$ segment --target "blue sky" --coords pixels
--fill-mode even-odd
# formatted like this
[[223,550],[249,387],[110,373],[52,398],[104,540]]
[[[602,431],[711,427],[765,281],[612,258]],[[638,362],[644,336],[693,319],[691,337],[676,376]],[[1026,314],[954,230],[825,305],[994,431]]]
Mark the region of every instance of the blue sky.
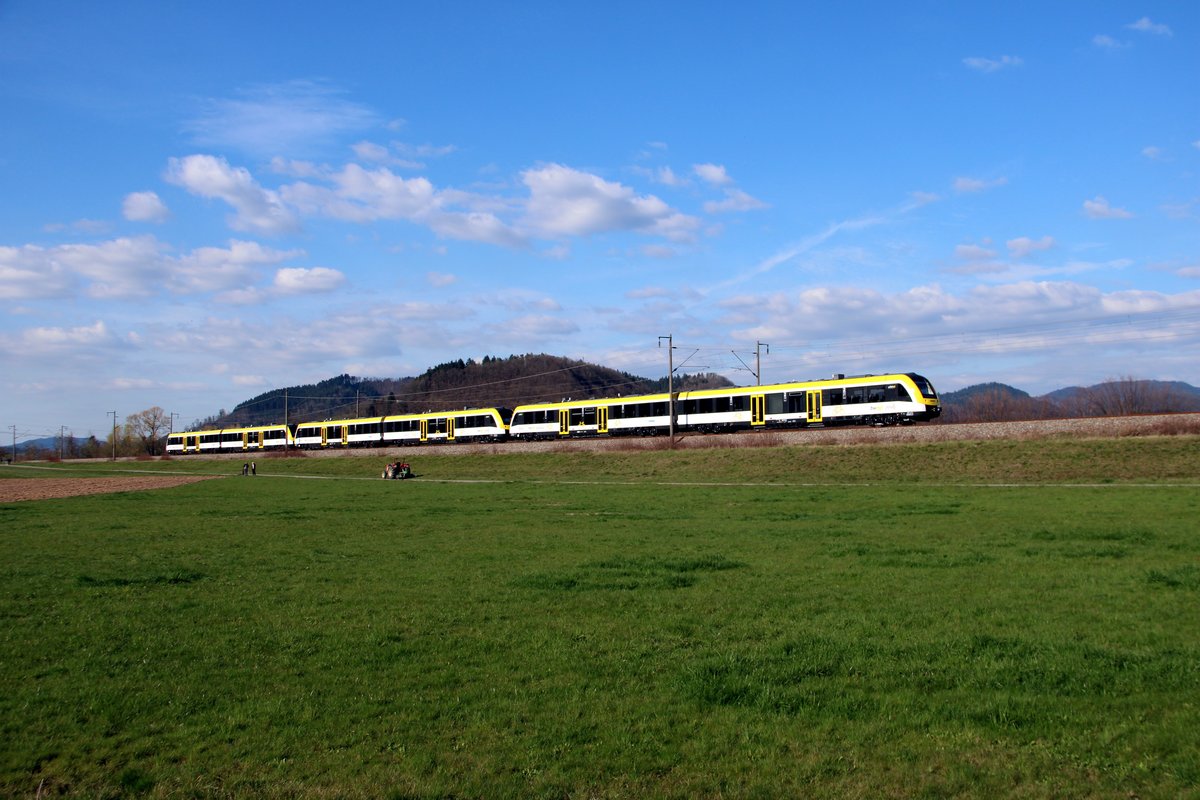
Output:
[[683,371],[713,370],[748,384],[756,342],[764,342],[764,382],[861,372],[920,371],[944,391],[995,379],[1036,393],[1123,376],[1200,382],[1200,6],[1190,3],[748,3],[363,3],[336,10],[316,3],[106,3],[0,2],[0,363],[3,421],[27,439],[69,430],[82,437],[154,404],[178,414],[181,426],[264,391],[334,376],[403,377],[450,359],[538,352],[581,358],[657,378],[667,371],[659,337],[672,334]]

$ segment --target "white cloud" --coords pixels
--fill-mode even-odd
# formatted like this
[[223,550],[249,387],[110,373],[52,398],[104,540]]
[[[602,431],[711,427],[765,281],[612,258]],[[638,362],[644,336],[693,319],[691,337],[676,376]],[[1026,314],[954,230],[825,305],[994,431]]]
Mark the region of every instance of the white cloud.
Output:
[[1016,259],[1022,259],[1034,252],[1047,250],[1055,246],[1055,241],[1053,237],[1046,235],[1035,241],[1028,237],[1020,237],[1008,240],[1006,244],[1011,256]]
[[693,165],[693,172],[704,181],[715,186],[724,186],[732,184],[733,180],[727,173],[726,168],[722,165],[718,165],[709,163]]
[[164,264],[164,270],[169,271],[166,282],[167,288],[176,294],[192,294],[232,289],[253,282],[257,276],[259,267],[277,264],[288,259],[304,255],[300,250],[282,251],[264,247],[256,242],[232,240],[228,248],[206,247],[198,248],[179,258]]
[[421,162],[395,156],[388,147],[367,141],[362,141],[351,146],[352,150],[360,160],[370,162],[389,165],[407,169],[418,169],[424,166]]
[[74,279],[72,273],[63,267],[54,254],[55,250],[27,244],[21,248],[0,246],[0,300],[21,300],[63,296],[73,291]]
[[955,247],[955,257],[959,259],[971,261],[977,261],[994,259],[997,255],[996,251],[982,246],[971,244],[960,244]]
[[1143,156],[1151,160],[1159,161],[1166,160],[1166,153],[1161,147],[1155,146],[1146,146],[1141,152]]
[[335,290],[345,283],[345,275],[338,270],[322,267],[313,268],[280,268],[276,273],[273,285],[275,290],[280,293],[290,295],[310,293],[327,293]]
[[90,235],[95,235],[108,232],[111,227],[108,222],[84,218],[68,223],[50,223],[43,226],[43,230],[49,233],[70,233]]
[[1021,66],[1024,61],[1019,57],[1007,55],[1003,55],[996,59],[980,57],[969,57],[963,59],[963,63],[969,68],[986,73],[992,73],[1003,69]]
[[298,230],[298,222],[276,192],[262,188],[245,168],[233,168],[224,158],[210,155],[193,155],[180,159],[171,157],[165,177],[169,182],[183,187],[192,193],[203,197],[220,199],[233,207],[237,214],[228,220],[233,229],[268,234],[278,234]]
[[72,328],[54,327],[37,327],[24,330],[14,337],[6,337],[5,349],[14,350],[25,357],[39,357],[66,351],[91,350],[113,346],[117,342],[104,322],[99,320],[91,325]]
[[686,185],[686,179],[679,177],[669,166],[665,166],[658,169],[653,175],[653,179],[657,182],[664,185],[675,187]]
[[88,279],[87,295],[100,299],[129,298],[150,296],[158,289],[167,271],[163,253],[165,246],[152,236],[121,238],[98,244],[68,244],[53,249],[49,256],[71,273]]
[[1102,34],[1097,34],[1092,40],[1093,45],[1102,49],[1111,50],[1118,50],[1127,48],[1131,45],[1119,41],[1108,35]]
[[254,280],[259,266],[274,264],[304,254],[300,250],[284,251],[271,249],[254,242],[232,241],[228,248],[202,247],[177,257],[170,255],[165,245],[152,236],[115,239],[97,244],[68,244],[50,248],[31,246],[19,248],[0,248],[0,299],[25,299],[72,296],[80,286],[92,298],[120,300],[151,296],[164,290],[177,294],[192,294],[228,289]]
[[381,124],[379,116],[370,108],[344,100],[341,91],[326,83],[297,80],[278,84],[254,86],[242,91],[238,98],[218,98],[205,101],[197,116],[184,126],[195,143],[204,147],[233,148],[261,157],[271,157],[280,153],[303,154],[330,146],[341,136]]
[[171,215],[166,205],[155,192],[151,191],[129,193],[125,198],[122,205],[122,211],[124,218],[130,221],[139,221],[159,223],[166,221]]
[[1173,32],[1170,27],[1165,24],[1155,23],[1147,17],[1143,17],[1135,22],[1125,26],[1127,29],[1134,30],[1139,32],[1165,36],[1173,36]]
[[726,196],[723,201],[712,201],[704,203],[704,210],[708,213],[712,214],[743,211],[757,210],[769,207],[767,204],[753,197],[739,189],[732,189],[726,188],[724,192]]
[[522,179],[530,192],[521,224],[523,228],[543,237],[585,236],[616,231],[632,231],[663,236],[674,241],[688,241],[699,227],[699,220],[677,211],[653,195],[638,195],[629,187],[558,164],[552,164],[522,173]]
[[640,248],[640,252],[647,257],[659,259],[668,259],[679,255],[678,251],[674,248],[667,245],[657,244],[649,244]]
[[1098,196],[1093,199],[1084,201],[1083,205],[1084,213],[1089,217],[1095,219],[1125,219],[1132,218],[1134,215],[1126,209],[1110,206],[1109,202],[1102,196]]
[[978,193],[989,189],[1007,185],[1008,179],[1002,176],[994,179],[984,179],[961,176],[954,180],[953,188],[958,193]]

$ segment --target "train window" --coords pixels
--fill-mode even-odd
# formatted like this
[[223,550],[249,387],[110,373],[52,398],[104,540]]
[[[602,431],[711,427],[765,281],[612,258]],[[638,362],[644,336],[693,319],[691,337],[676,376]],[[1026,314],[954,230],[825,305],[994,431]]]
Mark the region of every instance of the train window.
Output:
[[784,412],[784,397],[783,393],[775,393],[766,395],[766,414],[779,414]]
[[592,425],[596,424],[596,407],[583,407],[581,408],[574,408],[570,409],[570,423],[572,426],[583,425]]
[[843,404],[843,387],[836,387],[838,388],[824,390],[822,393],[822,402],[826,405],[839,405]]
[[881,386],[870,386],[867,393],[869,403],[879,403],[884,402],[885,396],[884,388]]
[[729,406],[731,411],[744,411],[749,410],[749,396],[745,395],[731,396]]
[[845,400],[846,404],[860,404],[866,402],[865,387],[857,386],[855,387],[849,387],[845,389]]
[[908,375],[914,382],[923,397],[931,399],[936,399],[937,395],[930,382],[922,376],[913,374]]

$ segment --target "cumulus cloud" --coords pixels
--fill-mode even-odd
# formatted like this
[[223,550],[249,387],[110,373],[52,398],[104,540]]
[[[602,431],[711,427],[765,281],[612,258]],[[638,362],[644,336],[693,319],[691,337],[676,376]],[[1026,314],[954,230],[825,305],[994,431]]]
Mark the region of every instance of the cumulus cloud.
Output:
[[753,197],[739,189],[725,189],[725,199],[720,201],[712,201],[704,203],[704,210],[711,214],[757,210],[767,208],[767,204]]
[[362,141],[351,146],[352,150],[359,159],[363,161],[388,165],[408,169],[418,169],[424,166],[422,162],[396,156],[387,146],[367,141]]
[[18,247],[0,246],[0,300],[23,300],[63,296],[71,292],[74,285],[74,276],[64,268],[55,256],[55,250],[32,245]]
[[1017,67],[1023,64],[1023,60],[1019,56],[1003,55],[998,58],[970,57],[963,59],[963,63],[969,68],[986,73],[991,73],[999,71],[1003,69]]
[[732,184],[733,180],[727,173],[726,169],[723,165],[719,165],[708,163],[703,164],[697,164],[693,166],[693,172],[701,179],[710,184],[717,186],[724,186]]
[[1128,29],[1140,32],[1170,37],[1174,35],[1171,28],[1165,24],[1155,23],[1147,17],[1143,17],[1138,20],[1125,26]]
[[116,339],[110,332],[104,322],[99,320],[91,325],[71,328],[57,327],[36,327],[20,332],[15,343],[22,355],[46,355],[59,351],[63,351],[109,347],[116,343]]
[[1011,256],[1016,259],[1023,259],[1034,252],[1047,250],[1055,246],[1055,240],[1050,236],[1044,236],[1037,240],[1026,237],[1020,237],[1008,240],[1006,244]]
[[1083,206],[1084,213],[1091,219],[1125,219],[1132,218],[1134,214],[1125,209],[1111,206],[1103,196],[1098,196],[1092,199],[1084,201]]
[[178,256],[170,255],[167,246],[152,236],[116,239],[96,244],[68,244],[50,248],[31,246],[20,248],[0,248],[0,299],[27,299],[71,296],[80,289],[88,296],[98,299],[126,300],[152,296],[164,290],[177,294],[192,294],[228,289],[255,280],[258,267],[274,264],[303,254],[300,250],[284,251],[271,249],[254,242],[232,241],[228,247],[202,247]]
[[237,212],[228,221],[235,230],[271,234],[280,234],[297,230],[299,226],[296,218],[282,201],[278,193],[261,187],[247,169],[232,167],[224,158],[210,155],[194,155],[183,158],[170,158],[165,178],[198,196],[223,200]]
[[252,283],[257,277],[259,268],[276,264],[304,253],[298,250],[283,251],[267,248],[255,242],[232,240],[227,248],[209,247],[198,248],[176,259],[168,260],[164,263],[164,270],[167,274],[166,287],[175,294],[190,294],[226,290]]
[[686,241],[692,239],[700,224],[699,220],[675,210],[654,195],[638,195],[629,187],[558,164],[552,164],[522,173],[522,180],[530,192],[521,226],[537,235],[551,238],[567,236],[586,236],[616,231],[632,231],[663,236],[674,241]]
[[338,270],[322,267],[313,268],[281,268],[276,273],[273,285],[275,290],[282,294],[290,295],[312,293],[327,293],[335,290],[344,284],[346,279],[344,274]]
[[962,260],[975,261],[994,259],[997,255],[997,251],[979,245],[971,244],[960,244],[955,247],[955,257]]
[[124,218],[130,221],[137,221],[159,223],[166,221],[171,215],[166,205],[155,192],[151,191],[129,193],[124,199],[122,206],[122,211]]

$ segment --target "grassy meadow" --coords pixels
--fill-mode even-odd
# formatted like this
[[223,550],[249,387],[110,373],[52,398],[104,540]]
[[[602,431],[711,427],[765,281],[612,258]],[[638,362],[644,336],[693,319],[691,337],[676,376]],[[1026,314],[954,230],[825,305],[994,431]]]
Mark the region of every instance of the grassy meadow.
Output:
[[379,481],[382,458],[258,459],[258,478],[233,477],[241,463],[196,460],[0,469],[0,477],[89,477],[117,470],[224,474],[230,477],[167,490],[0,504],[0,795],[16,797],[806,797],[1200,797],[1200,437],[598,453],[450,456],[431,448],[412,457],[414,481]]

